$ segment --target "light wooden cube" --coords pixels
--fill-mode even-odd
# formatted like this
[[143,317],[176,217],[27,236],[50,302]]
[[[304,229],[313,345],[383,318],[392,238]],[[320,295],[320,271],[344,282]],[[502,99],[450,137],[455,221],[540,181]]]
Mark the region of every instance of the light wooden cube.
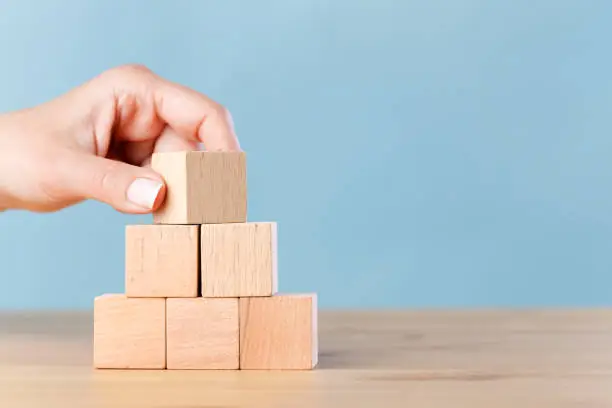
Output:
[[237,297],[270,296],[277,292],[277,223],[269,222],[258,223],[212,224],[201,226],[201,285],[203,297]]
[[250,369],[269,370],[305,370],[312,369],[318,364],[318,323],[317,300],[316,294],[304,295],[278,295],[265,298],[240,298],[240,368],[246,370]]
[[153,155],[151,164],[152,168],[164,178],[166,183],[166,197],[163,204],[153,215],[154,224],[196,224],[245,222],[247,217],[246,157],[244,152],[215,152],[185,151],[182,152],[157,153]]
[[117,294],[108,294],[94,298],[94,367],[102,369],[164,369],[166,361],[166,340],[165,335],[166,313],[165,299],[136,299]]
[[234,370],[239,369],[239,323],[238,298],[228,298],[208,299],[204,298],[188,299],[175,299],[167,299],[167,369]]
[[185,225],[131,225],[126,227],[125,280],[125,287],[126,295],[130,297],[198,297],[199,288],[199,226]]

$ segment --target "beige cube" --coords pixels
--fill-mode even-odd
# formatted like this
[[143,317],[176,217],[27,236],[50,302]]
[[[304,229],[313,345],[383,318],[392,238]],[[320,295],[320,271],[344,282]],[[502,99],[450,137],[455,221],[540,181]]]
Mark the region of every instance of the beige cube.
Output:
[[239,368],[239,323],[238,298],[228,298],[208,299],[204,298],[188,299],[174,299],[167,299],[167,369],[204,370],[235,370]]
[[277,224],[272,222],[260,222],[256,223],[214,224],[201,225],[201,293],[203,297],[239,297],[270,296],[277,292]]
[[165,299],[134,299],[118,294],[108,294],[94,298],[94,367],[102,369],[164,369],[166,361],[166,346],[165,335],[166,313]]
[[197,297],[199,280],[199,226],[183,225],[132,225],[126,227],[125,280],[126,295],[130,297]]
[[245,222],[247,217],[247,198],[246,157],[244,152],[215,152],[186,151],[182,152],[157,153],[152,156],[152,169],[159,173],[166,181],[166,197],[163,204],[153,215],[154,224],[189,224],[232,223]]
[[252,298],[240,298],[240,368],[246,370],[252,369],[265,370],[307,370],[312,369],[318,364],[318,325],[317,296],[313,294],[302,295],[277,295],[272,297]]

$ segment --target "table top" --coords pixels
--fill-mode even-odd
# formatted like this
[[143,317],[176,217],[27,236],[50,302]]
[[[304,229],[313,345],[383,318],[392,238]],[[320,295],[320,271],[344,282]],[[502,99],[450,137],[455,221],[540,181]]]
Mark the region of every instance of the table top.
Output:
[[92,315],[87,312],[0,313],[0,407],[63,407],[219,408],[224,407],[454,407],[612,407],[612,310],[501,310],[490,311],[321,311],[319,315],[320,345],[320,364],[315,370],[302,372],[262,371],[142,371],[94,370],[91,365],[92,345]]

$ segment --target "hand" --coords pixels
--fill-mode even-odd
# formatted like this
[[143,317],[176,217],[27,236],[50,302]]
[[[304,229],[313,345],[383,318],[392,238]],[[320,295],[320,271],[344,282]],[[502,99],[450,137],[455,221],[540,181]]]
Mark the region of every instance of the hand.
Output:
[[221,105],[190,89],[163,79],[142,66],[122,66],[108,71],[54,100],[30,109],[0,115],[0,209],[21,209],[36,212],[50,212],[59,210],[87,199],[93,199],[108,204],[123,213],[147,213],[158,208],[165,198],[165,186],[162,178],[150,168],[150,159],[153,152],[184,150],[197,150],[200,143],[209,151],[236,151],[240,148],[229,113]]

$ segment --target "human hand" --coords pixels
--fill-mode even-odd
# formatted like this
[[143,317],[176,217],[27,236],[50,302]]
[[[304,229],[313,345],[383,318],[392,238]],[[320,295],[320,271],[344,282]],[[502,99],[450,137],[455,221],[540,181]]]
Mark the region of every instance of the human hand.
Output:
[[240,149],[229,112],[219,104],[192,90],[159,77],[145,67],[130,65],[112,69],[63,95],[51,101],[33,108],[0,115],[0,209],[19,209],[37,212],[50,212],[59,210],[87,199],[93,199],[110,205],[120,212],[138,214],[151,212],[159,207],[165,196],[165,186],[162,178],[150,168],[151,153],[181,150],[197,150],[201,142],[208,151],[236,151]]

